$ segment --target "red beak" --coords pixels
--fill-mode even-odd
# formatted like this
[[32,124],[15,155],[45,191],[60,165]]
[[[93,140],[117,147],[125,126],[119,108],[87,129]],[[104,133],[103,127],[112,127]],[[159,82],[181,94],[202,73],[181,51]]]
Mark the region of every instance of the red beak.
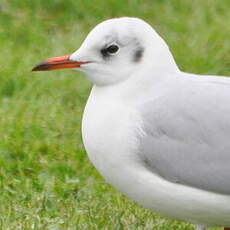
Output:
[[62,56],[50,58],[45,61],[40,63],[33,68],[32,71],[43,71],[59,69],[74,68],[80,68],[81,64],[86,64],[90,62],[72,61],[69,59],[71,55],[65,55],[67,56]]

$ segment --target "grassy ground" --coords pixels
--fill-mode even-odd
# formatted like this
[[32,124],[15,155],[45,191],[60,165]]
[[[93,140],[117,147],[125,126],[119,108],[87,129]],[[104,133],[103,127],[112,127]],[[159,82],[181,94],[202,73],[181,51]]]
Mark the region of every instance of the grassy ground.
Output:
[[229,75],[230,65],[230,48],[229,44],[230,26],[230,0],[219,1],[213,0],[202,1],[198,0],[189,1],[183,0],[148,0],[144,1],[138,0],[94,0],[88,1],[66,0],[0,0],[0,190],[0,229],[6,230],[39,229],[46,230],[71,229],[148,229],[163,229],[167,230],[176,229],[194,229],[191,225],[162,218],[140,207],[106,184],[87,159],[81,139],[80,131],[82,111],[91,86],[80,73],[69,71],[46,72],[37,74],[29,71],[33,65],[46,58],[72,52],[80,45],[86,35],[94,25],[105,19],[124,15],[141,17],[153,25],[169,44],[178,64],[182,70],[197,73]]

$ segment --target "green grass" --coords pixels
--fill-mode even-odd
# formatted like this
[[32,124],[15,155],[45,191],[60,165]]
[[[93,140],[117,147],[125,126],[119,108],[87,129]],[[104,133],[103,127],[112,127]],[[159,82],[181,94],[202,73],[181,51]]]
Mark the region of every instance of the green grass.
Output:
[[230,1],[198,0],[189,1],[185,0],[143,0],[94,0],[88,1],[66,0],[0,0],[0,190],[0,229],[6,230],[37,229],[45,230],[74,229],[122,229],[128,230],[139,229],[163,229],[167,230],[176,229],[186,230],[193,229],[192,225],[163,218],[140,207],[107,184],[88,161],[81,139],[80,129],[82,112],[91,86],[80,73],[69,71],[46,72],[37,74],[30,71],[34,64],[48,57],[67,54],[77,49],[90,29],[104,19],[121,16],[134,16],[143,18],[155,27],[168,43],[180,68],[184,71],[205,74],[229,75],[230,65],[230,48],[229,44],[230,26]]

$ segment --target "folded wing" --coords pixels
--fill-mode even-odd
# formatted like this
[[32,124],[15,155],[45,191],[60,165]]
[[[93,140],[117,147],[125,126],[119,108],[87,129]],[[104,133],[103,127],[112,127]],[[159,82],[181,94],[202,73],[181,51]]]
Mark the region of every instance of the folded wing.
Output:
[[178,85],[171,88],[168,93],[154,100],[151,100],[141,105],[140,111],[143,121],[143,130],[145,134],[141,139],[139,153],[146,166],[153,172],[171,182],[178,183],[197,188],[223,194],[230,194],[230,79],[226,78],[210,77],[205,77],[201,80],[194,79],[197,77],[191,77],[191,79],[183,81],[179,86],[180,90],[178,90]]

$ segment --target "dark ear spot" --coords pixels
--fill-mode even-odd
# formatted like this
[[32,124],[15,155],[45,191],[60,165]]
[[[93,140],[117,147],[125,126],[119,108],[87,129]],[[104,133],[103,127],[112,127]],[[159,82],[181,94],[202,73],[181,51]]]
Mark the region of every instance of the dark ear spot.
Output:
[[140,62],[144,52],[144,48],[140,47],[137,47],[139,48],[135,51],[134,56],[134,57],[133,61],[136,62]]

